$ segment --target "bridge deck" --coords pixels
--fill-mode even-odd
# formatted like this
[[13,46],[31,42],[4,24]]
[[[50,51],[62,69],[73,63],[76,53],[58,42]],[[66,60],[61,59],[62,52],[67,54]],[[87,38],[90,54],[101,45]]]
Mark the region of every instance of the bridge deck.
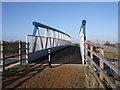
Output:
[[[54,53],[52,53],[51,58],[52,65],[53,64],[82,64],[81,55],[80,56],[79,46],[69,46],[71,47],[67,47]],[[48,59],[48,56],[46,56],[44,57],[39,59],[34,62],[35,63],[40,63],[38,64],[43,63],[47,63]]]

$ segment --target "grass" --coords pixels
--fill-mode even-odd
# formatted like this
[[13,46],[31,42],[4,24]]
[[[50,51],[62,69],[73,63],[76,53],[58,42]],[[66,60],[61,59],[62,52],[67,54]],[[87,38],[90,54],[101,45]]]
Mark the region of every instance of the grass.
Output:
[[[80,81],[84,81],[85,78],[82,76],[84,76],[84,72],[82,72],[78,70],[79,71],[73,71],[71,75],[70,74],[71,79],[69,80],[67,85],[66,86],[66,87],[71,88],[81,88],[79,87],[85,88],[85,84],[83,83],[82,85]],[[78,75],[79,75],[79,76],[78,77]]]
[[[19,54],[18,45],[19,44],[15,44],[19,42],[18,41],[14,42],[7,42],[5,41],[6,46],[5,44],[4,47],[4,52],[5,50],[4,56],[6,57],[15,56],[13,55],[18,55]],[[10,61],[14,61],[19,60],[19,56],[16,56],[16,57],[5,59],[5,62]],[[22,46],[24,48],[25,48],[25,43],[23,41]],[[23,55],[22,55],[22,59],[23,59],[27,56]],[[24,54],[25,52],[25,50],[23,48],[22,53]],[[9,50],[11,51],[6,51]],[[16,50],[15,51],[15,49],[16,49]]]
[[[118,54],[105,50],[104,51],[104,57],[109,60],[115,59],[116,60],[120,60],[118,58]],[[100,55],[100,53],[99,48],[98,50],[96,47],[95,52]]]
[[118,55],[112,52],[108,51],[104,50],[106,51],[104,51],[105,55],[104,57],[109,60],[113,59],[118,60]]

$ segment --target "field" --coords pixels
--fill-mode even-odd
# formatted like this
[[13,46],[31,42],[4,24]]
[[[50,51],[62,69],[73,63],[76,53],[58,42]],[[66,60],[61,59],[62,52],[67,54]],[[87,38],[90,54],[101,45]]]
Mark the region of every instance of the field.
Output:
[[[104,57],[109,60],[120,60],[118,58],[118,54],[105,50],[104,51]],[[94,48],[94,51],[99,54],[100,54],[100,49],[98,48]],[[115,46],[114,45],[114,47],[115,47]]]
[[[8,42],[4,41],[4,45],[5,43],[4,48],[4,56],[5,58],[8,57],[12,57],[10,58],[5,59],[5,61],[6,64],[19,60],[19,56],[13,57],[10,56],[18,55],[19,53],[19,48],[18,50],[19,46],[18,42],[19,43],[18,41],[14,42]],[[23,42],[22,45],[22,54],[25,54],[26,50],[25,52],[25,42]],[[23,60],[25,57],[25,55],[22,55]]]

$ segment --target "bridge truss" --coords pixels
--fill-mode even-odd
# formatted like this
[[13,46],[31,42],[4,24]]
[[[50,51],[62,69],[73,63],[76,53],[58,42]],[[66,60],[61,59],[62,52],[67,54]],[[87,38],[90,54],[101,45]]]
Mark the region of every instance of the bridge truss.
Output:
[[[34,27],[33,34],[31,35],[27,35],[26,38],[26,42],[29,43],[29,51],[28,51],[29,53],[27,59],[28,57],[28,62],[31,62],[35,60],[39,59],[39,58],[44,56],[47,55],[49,47],[50,49],[51,47],[51,52],[54,52],[58,50],[71,45],[71,37],[67,34],[61,31],[51,27],[37,22],[33,22]],[[44,28],[45,34],[44,36],[41,35],[39,30],[41,29],[42,31]],[[50,31],[52,31],[52,35],[51,36]]]

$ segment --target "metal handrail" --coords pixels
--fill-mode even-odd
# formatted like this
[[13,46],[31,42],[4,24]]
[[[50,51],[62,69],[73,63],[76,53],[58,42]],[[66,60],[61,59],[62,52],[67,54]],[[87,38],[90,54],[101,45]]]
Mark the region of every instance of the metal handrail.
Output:
[[33,22],[33,25],[39,27],[45,28],[48,29],[62,33],[66,35],[71,38],[71,36],[57,29],[51,27],[37,22]]

